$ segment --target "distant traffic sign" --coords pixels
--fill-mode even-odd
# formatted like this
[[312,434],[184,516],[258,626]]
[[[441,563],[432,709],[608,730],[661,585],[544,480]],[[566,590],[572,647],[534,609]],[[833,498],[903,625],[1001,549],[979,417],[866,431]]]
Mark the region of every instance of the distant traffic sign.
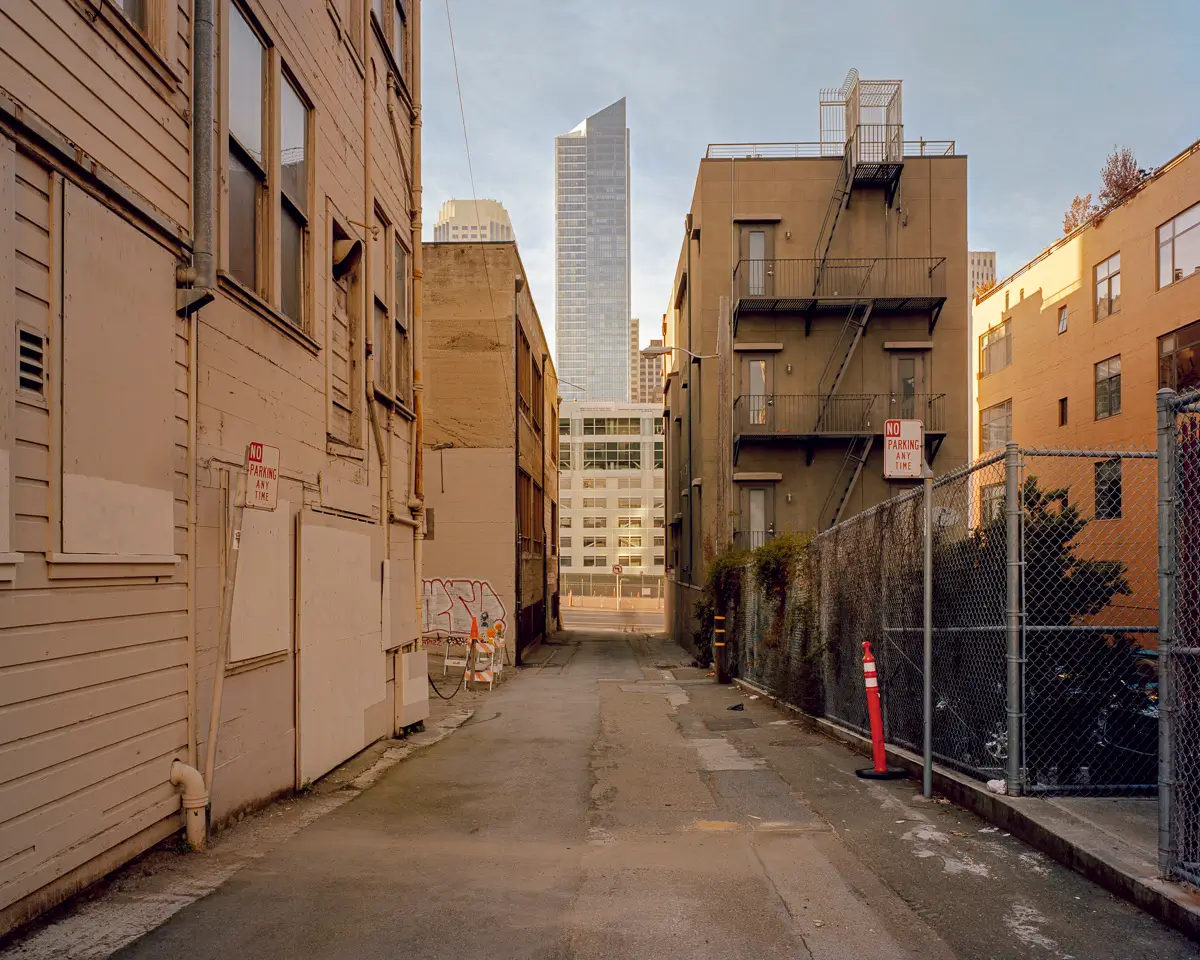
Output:
[[612,573],[618,576],[622,575],[623,570],[620,564],[614,564],[612,567]]
[[921,480],[924,460],[923,453],[923,423],[919,420],[909,420],[889,419],[885,421],[884,478],[893,479]]

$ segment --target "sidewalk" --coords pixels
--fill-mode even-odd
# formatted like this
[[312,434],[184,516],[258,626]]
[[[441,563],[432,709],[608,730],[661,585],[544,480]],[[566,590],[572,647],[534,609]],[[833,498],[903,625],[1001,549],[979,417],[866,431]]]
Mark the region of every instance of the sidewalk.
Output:
[[[1156,799],[1057,797],[1010,797],[989,792],[983,783],[935,763],[934,792],[984,818],[1117,895],[1133,903],[1195,939],[1200,939],[1200,893],[1188,885],[1160,880],[1157,867],[1158,811]],[[736,680],[737,687],[773,702],[807,724],[865,756],[870,756],[870,741],[825,719],[811,718],[748,681]],[[920,781],[923,762],[918,754],[888,744],[889,761]]]

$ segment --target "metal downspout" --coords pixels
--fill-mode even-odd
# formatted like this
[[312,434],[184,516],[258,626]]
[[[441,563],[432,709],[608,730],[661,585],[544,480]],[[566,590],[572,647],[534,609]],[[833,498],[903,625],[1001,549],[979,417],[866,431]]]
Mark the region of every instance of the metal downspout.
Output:
[[[422,310],[423,288],[422,186],[421,43],[415,42],[412,53],[411,90],[413,99],[412,142],[412,170],[410,183],[413,260],[412,283],[412,299],[413,403],[415,416],[411,428],[412,479],[408,506],[416,523],[413,534],[414,596],[417,637],[423,636],[423,542],[425,534],[423,484],[423,394],[422,373],[424,336]],[[421,17],[421,0],[412,0],[413,36],[420,39]]]

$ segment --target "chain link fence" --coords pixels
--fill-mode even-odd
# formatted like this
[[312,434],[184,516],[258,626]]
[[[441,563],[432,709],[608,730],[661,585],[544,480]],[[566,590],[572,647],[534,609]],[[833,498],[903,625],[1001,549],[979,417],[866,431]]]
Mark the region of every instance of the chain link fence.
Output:
[[[1010,792],[1128,794],[1151,792],[1157,783],[1157,589],[1154,521],[1157,497],[1155,453],[1133,451],[1020,450],[1014,445],[934,481],[932,509],[932,750],[936,761],[982,780],[1005,779]],[[863,642],[871,642],[876,657],[887,741],[920,752],[923,739],[924,497],[920,488],[893,498],[815,537],[786,599],[764,595],[748,575],[730,627],[739,674],[808,711],[863,734],[869,733],[862,670]]]
[[1168,392],[1159,392],[1159,450],[1161,458],[1159,517],[1159,574],[1162,590],[1161,685],[1161,737],[1162,753],[1159,860],[1164,875],[1200,885],[1200,535],[1200,392],[1177,396]]

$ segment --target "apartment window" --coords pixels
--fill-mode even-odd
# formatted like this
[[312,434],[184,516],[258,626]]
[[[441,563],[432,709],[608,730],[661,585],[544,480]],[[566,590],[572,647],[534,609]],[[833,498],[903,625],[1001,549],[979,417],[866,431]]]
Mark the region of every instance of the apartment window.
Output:
[[572,452],[572,445],[569,443],[561,448],[558,461],[560,469],[565,470],[573,469]]
[[560,566],[565,568],[572,567],[572,557],[564,555],[560,557]]
[[1119,311],[1121,286],[1120,279],[1120,256],[1119,252],[1094,267],[1096,301],[1095,317],[1097,321]]
[[602,509],[607,507],[607,501],[605,497],[583,497],[583,508],[600,508]]
[[309,107],[285,74],[282,85],[280,111],[280,228],[281,312],[299,327],[305,326],[305,293],[307,282],[305,270],[308,242],[308,175],[307,152]]
[[560,477],[559,487],[563,490],[570,489],[572,485],[570,476],[566,476],[564,477]]
[[1064,426],[1068,424],[1068,397],[1063,397],[1058,400],[1058,418],[1059,426]]
[[654,566],[665,566],[665,555],[655,555],[653,563]]
[[653,465],[654,469],[664,469],[664,443],[661,441],[654,441],[654,460]]
[[411,279],[411,256],[396,236],[393,243],[393,327],[392,384],[396,399],[408,406],[412,406],[412,360],[410,336],[409,297]]
[[266,46],[235,4],[230,4],[228,73],[229,105],[228,170],[229,270],[232,276],[256,293],[263,294],[260,241],[263,230],[263,201],[267,186],[266,164],[264,153],[264,116],[266,112]]
[[1121,359],[1119,355],[1100,362],[1095,365],[1095,418],[1098,420],[1121,414]]
[[550,520],[548,533],[552,547],[552,553],[558,553],[558,504],[553,502],[550,504]]
[[584,548],[599,548],[603,549],[607,547],[607,540],[606,536],[583,536],[583,544]]
[[641,509],[643,501],[641,497],[622,497],[618,499],[618,509]]
[[661,547],[665,546],[665,535],[654,535],[653,540],[653,546],[657,547]]
[[661,476],[654,476],[652,485],[654,489],[665,489],[665,477]]
[[641,485],[641,481],[639,477],[621,477],[617,479],[617,488],[624,490],[640,489]]
[[584,529],[603,529],[607,527],[607,518],[603,516],[584,516],[582,525]]
[[617,519],[617,528],[641,528],[643,524],[641,516],[619,516]]
[[572,546],[572,537],[560,537],[559,540],[560,547],[564,549],[571,548]]
[[531,417],[532,390],[532,361],[530,345],[524,332],[519,329],[518,334],[517,372],[518,390],[518,404],[521,410]]
[[1122,515],[1122,463],[1119,457],[1097,462],[1094,465],[1095,487],[1095,519],[1100,520],[1120,519]]
[[1003,516],[1005,507],[1006,491],[1005,482],[983,485],[981,492],[981,510],[983,522],[987,523],[997,520]]
[[607,482],[606,478],[583,478],[582,485],[584,489],[602,489],[607,486]]
[[986,453],[1003,448],[1012,437],[1012,403],[1011,399],[989,407],[981,411],[981,452]]
[[571,422],[569,418],[559,418],[559,436],[570,436],[571,432],[571,428],[570,426]]
[[654,428],[653,433],[656,435],[665,435],[665,426],[662,418],[655,418],[653,422],[654,424]]
[[1068,328],[1068,309],[1066,305],[1060,305],[1058,312],[1058,327],[1057,331],[1059,335],[1064,334]]
[[1200,321],[1196,321],[1178,330],[1159,338],[1159,369],[1158,386],[1170,388],[1182,392],[1193,390],[1200,387]]
[[572,509],[572,498],[562,498],[560,502],[563,509]]
[[1165,287],[1200,270],[1200,202],[1189,208],[1158,229],[1159,257],[1159,287]]
[[642,544],[642,537],[639,535],[620,535],[618,538],[618,548],[641,548]]
[[593,441],[584,443],[583,470],[624,470],[641,469],[641,446],[639,442]]
[[572,518],[568,516],[560,517],[560,521],[559,525],[560,529],[570,529],[572,526]]
[[653,508],[658,509],[663,509],[665,506],[665,497],[657,496],[653,498],[652,504]]
[[583,567],[605,567],[608,561],[604,555],[583,555]]
[[980,337],[980,376],[985,377],[1009,366],[1012,361],[1010,322],[1006,321],[989,330]]
[[618,557],[618,562],[622,567],[639,568],[643,565],[641,555],[637,554],[620,554]]
[[659,529],[665,529],[665,517],[660,515],[654,517],[652,521],[652,527]]

